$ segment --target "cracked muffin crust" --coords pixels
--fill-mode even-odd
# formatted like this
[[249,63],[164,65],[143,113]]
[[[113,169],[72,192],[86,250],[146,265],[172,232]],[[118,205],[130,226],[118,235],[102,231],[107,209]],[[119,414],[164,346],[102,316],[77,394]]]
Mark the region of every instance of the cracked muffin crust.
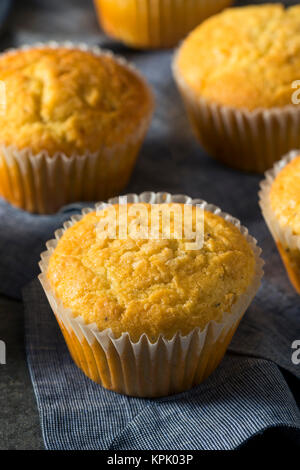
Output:
[[[174,216],[171,212],[171,237],[167,239],[135,239],[130,236],[125,239],[106,238],[101,236],[103,228],[99,231],[100,220],[109,220],[119,214],[119,206],[115,205],[103,210],[87,214],[77,223],[65,231],[50,258],[47,274],[52,289],[65,308],[69,308],[74,316],[82,316],[86,323],[95,323],[101,332],[109,327],[117,337],[127,331],[134,342],[145,332],[152,342],[161,334],[170,339],[178,331],[187,334],[196,327],[203,329],[210,320],[221,321],[224,311],[229,312],[241,294],[246,292],[253,279],[255,268],[255,258],[251,247],[245,238],[236,227],[219,216],[205,210],[204,217],[204,247],[194,250],[187,249],[186,239],[179,239],[174,228]],[[130,214],[130,203],[127,207],[128,215],[128,225],[137,221],[137,214]],[[150,204],[142,204],[147,210],[149,216],[144,225],[148,227],[150,220]],[[196,208],[193,206],[193,229],[196,229]],[[160,237],[163,232],[160,224]],[[119,234],[120,224],[116,226]],[[179,204],[171,204],[173,208]]]
[[19,150],[29,146],[34,154],[46,150],[50,156],[57,152],[63,152],[67,155],[95,152],[103,145],[108,146],[123,142],[131,135],[152,106],[152,99],[147,86],[138,76],[127,67],[123,66],[112,57],[105,55],[97,55],[77,49],[40,47],[27,50],[20,50],[12,54],[5,54],[0,57],[0,80],[4,81],[6,87],[7,103],[6,114],[0,116],[0,143],[8,146],[14,144]]

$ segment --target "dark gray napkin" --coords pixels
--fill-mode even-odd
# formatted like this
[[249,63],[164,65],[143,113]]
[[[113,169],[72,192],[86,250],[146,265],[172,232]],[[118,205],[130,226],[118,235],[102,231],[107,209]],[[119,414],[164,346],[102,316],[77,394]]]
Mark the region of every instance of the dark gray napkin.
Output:
[[31,214],[13,207],[0,198],[0,293],[4,294],[17,299],[21,298],[21,290],[24,285],[38,275],[39,271],[38,263],[40,258],[40,254],[45,248],[45,244],[48,239],[53,237],[54,232],[57,228],[61,227],[65,220],[69,219],[74,212],[78,212],[85,204],[73,204],[61,209],[56,215],[42,216]]

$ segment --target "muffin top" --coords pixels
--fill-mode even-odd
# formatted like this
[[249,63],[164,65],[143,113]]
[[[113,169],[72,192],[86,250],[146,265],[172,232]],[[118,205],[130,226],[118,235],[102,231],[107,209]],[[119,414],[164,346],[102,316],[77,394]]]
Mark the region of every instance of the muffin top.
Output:
[[284,227],[290,227],[295,235],[300,235],[300,156],[298,156],[283,168],[276,177],[271,187],[270,196],[271,206],[280,224]]
[[260,108],[280,107],[292,104],[292,81],[299,80],[300,60],[300,4],[286,9],[280,4],[266,4],[262,5],[228,9],[204,22],[189,35],[179,50],[175,64],[175,70],[196,95],[221,105],[252,110]]
[[[161,223],[159,229],[160,239],[146,239],[131,236],[115,238],[104,238],[105,229],[101,226],[105,220],[122,220],[116,223],[117,236],[123,224],[119,204],[100,211],[90,213],[65,231],[50,258],[47,274],[52,289],[65,307],[71,309],[74,316],[81,315],[87,323],[96,323],[101,332],[109,327],[117,337],[127,331],[133,341],[137,341],[143,333],[147,334],[150,340],[154,341],[161,334],[170,339],[178,331],[187,334],[196,327],[203,329],[210,320],[221,321],[224,311],[229,312],[239,296],[245,292],[253,280],[255,268],[255,257],[251,246],[236,227],[219,216],[205,211],[204,216],[204,243],[202,248],[190,250],[186,243],[188,239],[180,239],[174,217],[171,211],[170,237],[162,239],[163,232]],[[142,204],[149,220],[141,221],[136,214],[131,214],[131,204],[127,204],[125,213],[128,217],[128,227],[133,223],[139,223],[138,227],[149,227],[151,217],[149,204]],[[192,208],[193,231],[196,227],[196,207]],[[182,209],[182,204],[167,205],[171,210]]]
[[0,55],[0,80],[5,81],[7,108],[5,114],[0,116],[0,144],[13,145],[19,149],[30,147],[34,154],[46,149],[51,156],[56,152],[64,152],[69,156],[73,154],[82,154],[86,151],[95,152],[103,145],[111,145],[125,141],[130,134],[134,134],[143,117],[147,116],[152,107],[152,98],[147,86],[138,75],[108,55],[97,55],[77,49],[41,47]]

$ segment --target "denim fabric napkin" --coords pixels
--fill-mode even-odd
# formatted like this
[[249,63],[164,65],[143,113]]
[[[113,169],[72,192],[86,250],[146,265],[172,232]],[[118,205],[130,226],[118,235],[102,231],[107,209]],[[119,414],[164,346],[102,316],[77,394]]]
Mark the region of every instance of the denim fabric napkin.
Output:
[[165,191],[199,197],[217,205],[239,219],[259,241],[266,262],[265,275],[261,289],[244,318],[234,338],[229,352],[218,369],[205,383],[181,395],[155,400],[129,398],[105,390],[91,381],[73,364],[55,320],[38,281],[34,279],[38,272],[37,262],[46,240],[53,237],[53,233],[73,212],[78,212],[81,204],[64,207],[57,215],[45,216],[31,215],[13,208],[0,200],[0,292],[16,297],[20,296],[22,286],[33,280],[24,290],[27,357],[40,414],[45,444],[48,449],[229,449],[237,447],[251,437],[271,427],[285,428],[296,434],[300,432],[300,420],[299,405],[284,377],[289,372],[297,381],[300,377],[300,366],[292,363],[292,342],[300,338],[300,297],[296,295],[288,280],[275,246],[260,213],[257,201],[258,183],[262,177],[242,173],[223,166],[207,156],[194,139],[170,72],[172,53],[168,51],[145,53],[118,49],[129,59],[134,61],[147,77],[156,94],[157,108],[153,122],[127,192],[141,192],[146,190]]
[[[53,314],[38,282],[34,281],[24,291],[27,352],[30,371],[39,409],[44,440],[47,449],[58,450],[93,450],[98,449],[121,450],[179,450],[206,449],[215,450],[234,449],[251,437],[271,427],[289,428],[291,432],[300,434],[300,412],[295,400],[277,365],[271,361],[250,356],[263,354],[263,328],[253,317],[259,315],[259,310],[254,307],[240,329],[232,346],[231,351],[247,351],[249,355],[227,354],[220,367],[206,382],[185,393],[155,400],[128,397],[108,391],[88,379],[74,364],[69,354]],[[289,365],[282,346],[277,356],[281,364]],[[283,331],[270,346],[277,349],[277,340],[288,341]],[[271,320],[270,334],[274,333],[275,327]]]

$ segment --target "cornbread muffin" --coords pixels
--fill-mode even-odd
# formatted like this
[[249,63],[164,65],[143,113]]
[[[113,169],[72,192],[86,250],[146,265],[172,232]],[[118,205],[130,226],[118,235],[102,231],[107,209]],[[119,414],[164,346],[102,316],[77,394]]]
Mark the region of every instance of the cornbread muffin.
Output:
[[292,103],[292,96],[295,91],[292,87],[292,83],[299,79],[300,59],[300,4],[286,9],[280,4],[265,4],[229,9],[209,19],[193,31],[184,42],[177,53],[174,64],[175,77],[183,94],[191,120],[202,143],[213,155],[232,166],[251,171],[265,171],[284,153],[293,148],[299,147],[300,123],[300,106]]
[[95,5],[101,26],[107,34],[120,40],[130,46],[142,48],[171,47],[175,45],[190,31],[202,21],[211,15],[215,14],[232,4],[232,0],[178,0],[174,1],[164,0],[151,1],[147,0],[94,0]]
[[35,155],[45,149],[51,157],[57,152],[64,152],[68,157],[75,153],[82,155],[87,151],[96,152],[102,145],[109,146],[126,141],[129,134],[135,131],[141,120],[148,112],[150,104],[148,91],[139,77],[128,68],[124,67],[111,56],[97,56],[89,52],[73,49],[61,49],[42,48],[19,51],[15,54],[4,54],[0,60],[0,80],[5,81],[7,97],[7,113],[0,117],[0,142],[5,145],[13,145],[20,149],[30,147]]
[[192,88],[196,95],[218,104],[240,108],[245,108],[251,111],[260,108],[266,108],[279,107],[291,104],[291,83],[299,78],[300,60],[300,4],[286,9],[280,4],[267,4],[241,8],[229,9],[210,19],[193,31],[182,46],[178,55],[177,66],[188,86]]
[[300,155],[288,163],[276,176],[270,187],[270,207],[272,214],[282,233],[282,237],[276,237],[276,241],[278,248],[291,280],[296,289],[300,294]]
[[[2,54],[0,58],[0,80],[5,82],[7,107],[5,114],[0,115],[0,144],[9,149],[16,149],[20,157],[11,162],[14,152],[2,151],[0,155],[0,194],[15,205],[32,211],[45,212],[57,210],[62,204],[80,199],[98,199],[118,193],[127,183],[150,118],[153,106],[151,94],[146,84],[135,71],[109,54],[72,47],[51,47],[48,45]],[[44,155],[43,162],[39,163],[41,151]],[[43,166],[43,172],[37,173],[39,166]],[[57,200],[59,191],[62,198]],[[43,183],[37,188],[39,180]],[[55,181],[53,174],[60,180]]]
[[[187,241],[174,238],[174,224],[171,230],[172,238],[156,240],[112,239],[103,239],[95,229],[102,217],[114,217],[118,211],[118,207],[113,206],[113,211],[109,209],[99,213],[91,212],[64,233],[51,257],[47,274],[55,294],[62,302],[65,308],[71,309],[75,316],[81,315],[86,323],[95,323],[101,332],[109,327],[117,337],[125,332],[129,333],[132,340],[136,342],[144,333],[154,342],[160,334],[169,339],[179,331],[185,335],[198,326],[202,330],[210,320],[221,321],[224,312],[230,312],[233,305],[241,294],[245,293],[253,279],[255,264],[253,252],[249,244],[237,228],[217,215],[206,211],[204,219],[205,242],[203,248],[196,250],[187,250],[185,246]],[[137,217],[129,215],[128,220],[129,226]],[[151,205],[147,205],[150,220],[150,211]]]
[[300,235],[300,155],[294,159],[283,168],[276,177],[271,187],[270,195],[271,205],[273,211],[280,224],[284,227],[289,227],[295,235]]
[[[40,265],[42,273],[39,277],[75,363],[90,378],[108,389],[129,395],[143,397],[156,397],[184,391],[206,379],[215,369],[220,362],[242,317],[257,292],[262,274],[262,263],[256,242],[239,222],[212,205],[183,196],[172,196],[166,193],[143,193],[139,195],[127,195],[128,204],[119,205],[115,197],[108,206],[101,204],[86,214],[65,224],[65,229],[55,232],[56,239],[47,242],[48,250],[42,254]],[[189,214],[183,204],[188,204]]]

